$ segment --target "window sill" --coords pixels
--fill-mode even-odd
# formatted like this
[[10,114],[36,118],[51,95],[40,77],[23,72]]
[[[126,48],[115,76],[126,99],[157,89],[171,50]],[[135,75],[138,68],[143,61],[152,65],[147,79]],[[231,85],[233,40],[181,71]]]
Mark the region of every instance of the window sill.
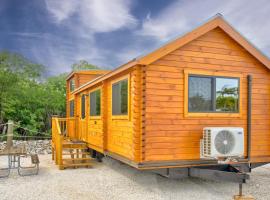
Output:
[[118,120],[116,119],[123,120],[128,120],[129,118],[129,116],[127,115],[112,115],[111,118],[113,120]]
[[186,112],[185,117],[222,117],[227,118],[231,117],[235,118],[239,118],[241,117],[241,113],[187,113]]

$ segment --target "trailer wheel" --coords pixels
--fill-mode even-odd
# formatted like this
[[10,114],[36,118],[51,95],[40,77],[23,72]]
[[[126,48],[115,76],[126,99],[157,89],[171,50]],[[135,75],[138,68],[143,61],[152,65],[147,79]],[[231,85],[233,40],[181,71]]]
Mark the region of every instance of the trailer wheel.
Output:
[[90,149],[89,152],[90,150],[90,155],[92,158],[96,158],[97,154],[96,150]]
[[96,152],[96,158],[98,162],[102,162],[102,157],[103,159],[104,155],[98,152]]

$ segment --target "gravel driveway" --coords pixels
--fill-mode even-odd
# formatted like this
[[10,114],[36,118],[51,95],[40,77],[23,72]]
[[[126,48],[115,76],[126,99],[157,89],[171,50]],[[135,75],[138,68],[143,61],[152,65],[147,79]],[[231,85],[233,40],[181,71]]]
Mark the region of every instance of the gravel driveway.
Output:
[[[40,174],[37,176],[25,177],[21,177],[17,175],[16,171],[12,172],[9,178],[0,179],[0,199],[3,200],[58,200],[74,199],[79,200],[101,200],[105,199],[112,200],[145,200],[174,199],[186,199],[191,200],[206,199],[232,199],[233,195],[238,193],[238,185],[233,183],[208,181],[192,178],[188,178],[180,180],[175,180],[167,179],[157,175],[147,172],[141,172],[119,162],[109,158],[105,158],[103,163],[96,163],[93,168],[87,169],[78,169],[58,170],[51,160],[50,155],[40,155],[41,165]],[[270,165],[255,169],[252,173],[251,179],[248,183],[244,185],[244,194],[249,194],[258,199],[270,199]],[[0,160],[0,165],[3,166],[3,160]]]

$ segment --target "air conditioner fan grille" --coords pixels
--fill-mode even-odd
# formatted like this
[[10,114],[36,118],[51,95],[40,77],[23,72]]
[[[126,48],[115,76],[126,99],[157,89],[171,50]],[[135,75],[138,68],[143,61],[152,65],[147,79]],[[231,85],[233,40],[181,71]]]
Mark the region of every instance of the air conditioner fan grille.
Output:
[[226,155],[224,154],[228,154],[234,149],[235,145],[235,138],[232,132],[231,132],[227,130],[221,130],[223,131],[219,131],[215,138],[214,142],[216,150],[220,153]]

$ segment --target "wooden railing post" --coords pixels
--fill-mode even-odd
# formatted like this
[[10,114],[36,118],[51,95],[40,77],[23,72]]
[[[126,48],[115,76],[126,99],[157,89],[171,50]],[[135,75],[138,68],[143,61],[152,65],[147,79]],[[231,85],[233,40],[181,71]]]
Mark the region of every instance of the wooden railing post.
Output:
[[55,160],[55,164],[57,164],[57,153],[56,140],[56,136],[55,138],[56,132],[56,118],[54,117],[52,117],[52,139],[51,143],[52,147],[52,160]]
[[13,136],[14,126],[14,122],[12,120],[8,120],[8,124],[7,137],[7,142],[6,149],[10,149],[13,145]]
[[70,118],[66,118],[66,133],[67,137],[71,138],[70,131]]
[[58,150],[59,154],[58,157],[58,161],[59,169],[64,169],[61,167],[63,167],[62,152],[63,137],[63,135],[59,135],[59,146]]
[[67,119],[65,118],[59,118],[53,117],[52,120],[52,143],[55,153],[55,162],[59,167],[59,169],[63,169],[62,149],[63,142],[65,137],[65,134],[67,134],[67,125],[68,127]]
[[62,169],[63,162],[62,159],[62,148],[63,140],[64,136],[62,135],[65,130],[65,120],[56,118],[52,118],[52,133],[53,143],[55,150],[55,162],[58,166],[59,164],[59,169]]

